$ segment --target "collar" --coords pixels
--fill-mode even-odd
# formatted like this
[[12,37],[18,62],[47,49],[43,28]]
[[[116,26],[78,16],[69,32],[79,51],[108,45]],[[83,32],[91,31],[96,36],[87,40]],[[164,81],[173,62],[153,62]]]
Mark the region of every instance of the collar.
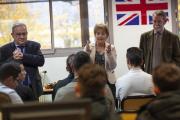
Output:
[[16,47],[21,46],[25,47],[26,46],[26,42],[24,45],[19,45],[14,42],[14,44]]
[[154,29],[154,34],[163,34],[164,30],[164,28],[160,31],[155,31]]
[[130,71],[136,71],[143,70],[139,67],[134,67],[130,68]]

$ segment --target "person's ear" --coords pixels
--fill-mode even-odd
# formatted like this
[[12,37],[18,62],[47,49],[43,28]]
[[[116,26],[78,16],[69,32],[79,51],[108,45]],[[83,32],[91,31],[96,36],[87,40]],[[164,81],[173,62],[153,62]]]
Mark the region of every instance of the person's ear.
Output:
[[160,93],[160,89],[155,85],[154,86],[154,92],[155,94],[159,94]]
[[75,87],[75,93],[77,97],[80,97],[81,96],[80,91],[80,84],[78,82]]
[[128,58],[127,59],[127,64],[129,70],[131,68],[131,64]]
[[12,31],[11,35],[14,39],[14,33]]
[[14,81],[13,76],[10,76],[6,78],[3,82],[3,84],[9,87],[10,87],[13,81]]
[[127,57],[126,58],[127,64],[129,64],[129,61]]
[[68,63],[66,66],[66,70],[69,71],[70,71],[70,65]]
[[168,17],[167,19],[166,17],[164,20],[164,25],[169,21]]
[[103,88],[101,92],[101,93],[104,97],[107,93],[107,89],[105,88]]

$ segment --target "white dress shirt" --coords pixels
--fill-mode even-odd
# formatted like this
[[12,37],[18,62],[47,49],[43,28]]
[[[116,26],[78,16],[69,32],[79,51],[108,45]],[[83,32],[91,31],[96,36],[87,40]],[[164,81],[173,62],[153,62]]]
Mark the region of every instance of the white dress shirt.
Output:
[[0,84],[0,92],[2,92],[8,95],[10,96],[8,97],[10,97],[13,104],[22,103],[23,103],[22,99],[20,97],[16,92],[16,91],[8,87],[1,83]]
[[136,68],[131,68],[128,73],[124,75],[117,80],[115,86],[116,84],[116,95],[117,99],[120,99],[121,100],[127,96],[144,95],[149,94],[153,94],[152,87],[153,89],[152,77],[151,75],[143,71],[138,67]]

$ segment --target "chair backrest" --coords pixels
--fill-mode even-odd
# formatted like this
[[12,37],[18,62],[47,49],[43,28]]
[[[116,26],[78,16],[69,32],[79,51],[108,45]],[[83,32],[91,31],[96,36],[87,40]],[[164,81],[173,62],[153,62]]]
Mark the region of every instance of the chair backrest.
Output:
[[10,97],[8,97],[10,96],[2,92],[0,92],[0,105],[7,103],[11,103],[12,102]]
[[119,113],[119,116],[121,120],[136,120],[137,114],[137,112],[127,112],[123,111]]
[[[91,107],[91,100],[89,99],[77,99],[79,100],[68,101],[64,101],[52,103],[37,103],[37,102],[21,104],[5,104],[1,106],[3,120],[33,120],[49,120],[58,120],[64,116],[68,119],[64,119],[66,120],[79,120],[79,119],[80,118],[84,118],[80,120],[85,120],[85,118],[88,120],[89,120]],[[72,119],[73,117],[74,119]],[[77,119],[75,119],[76,117]],[[63,118],[62,120],[64,120]],[[73,111],[75,112],[72,112]],[[75,113],[77,114],[74,114]],[[54,117],[55,116],[57,117]]]
[[37,112],[33,112],[23,113],[12,114],[10,117],[10,120],[87,120],[86,111],[81,109],[75,109],[73,110],[62,110],[64,111],[60,110],[50,111],[46,111],[40,112],[42,111]]
[[153,95],[141,95],[137,96],[128,96],[121,101],[121,110],[124,111],[137,111],[141,108],[140,107],[146,104],[155,98],[155,96]]

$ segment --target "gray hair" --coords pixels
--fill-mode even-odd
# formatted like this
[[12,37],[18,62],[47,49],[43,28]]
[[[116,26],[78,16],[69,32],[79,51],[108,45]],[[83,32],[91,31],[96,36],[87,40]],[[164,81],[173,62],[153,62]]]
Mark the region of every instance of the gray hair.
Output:
[[161,10],[157,11],[156,10],[153,14],[154,17],[154,15],[158,16],[162,16],[166,21],[167,17],[167,16],[165,12]]
[[23,23],[17,22],[13,24],[12,29],[12,34],[14,30],[14,29],[19,26],[25,26],[26,29],[26,25]]

